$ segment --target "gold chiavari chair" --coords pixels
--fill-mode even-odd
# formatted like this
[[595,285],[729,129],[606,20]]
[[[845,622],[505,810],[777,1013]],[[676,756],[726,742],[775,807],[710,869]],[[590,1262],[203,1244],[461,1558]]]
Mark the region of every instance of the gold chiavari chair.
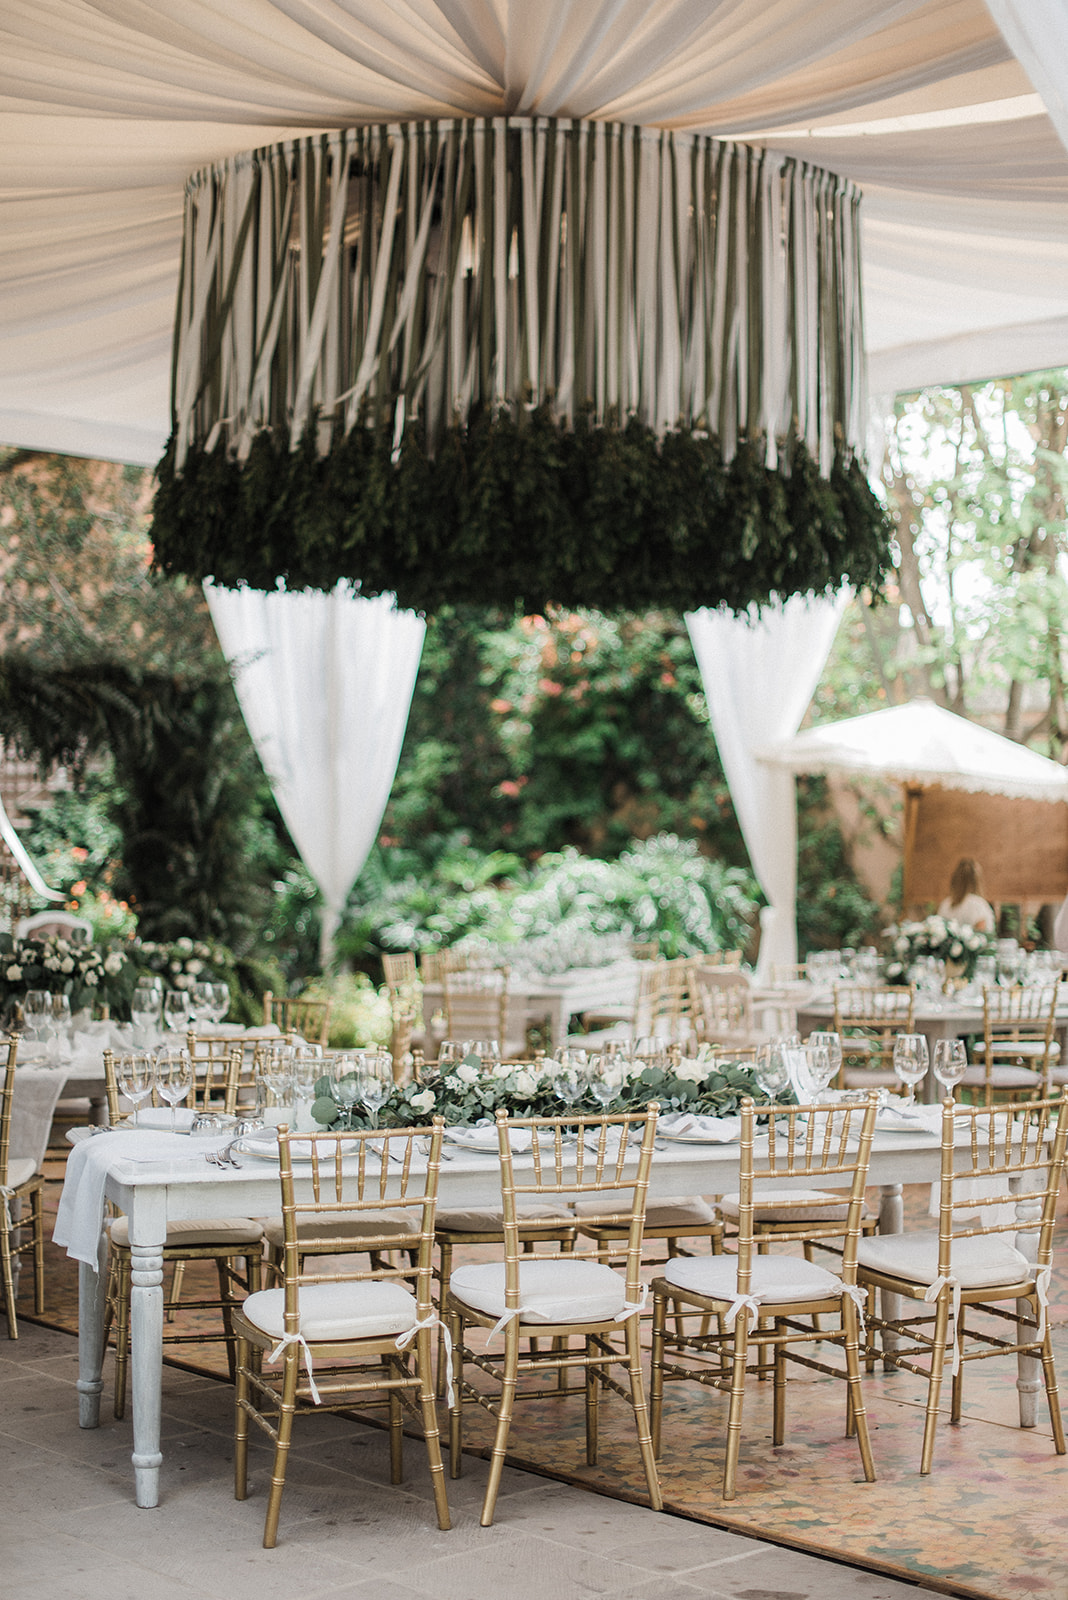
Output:
[[286,1034],[298,1034],[309,1043],[327,1046],[329,1038],[329,1025],[333,1002],[329,999],[320,1000],[304,997],[278,997],[268,990],[263,995],[263,1022],[266,1027],[273,1024]]
[[509,987],[510,969],[505,965],[488,968],[455,970],[446,962],[442,976],[446,1037],[453,1040],[494,1038],[499,1042],[502,1053],[507,1053],[509,1010]]
[[[11,1125],[16,1073],[17,1037],[11,1036],[7,1042],[7,1056],[0,1108],[0,1265],[2,1269],[4,1302],[10,1339],[18,1339],[14,1272],[15,1264],[24,1255],[32,1258],[34,1278],[34,1309],[37,1316],[44,1314],[44,1268],[43,1175],[32,1158],[10,1158]],[[29,1223],[20,1220],[19,1211],[24,1201],[30,1202]]]
[[[215,1262],[219,1297],[185,1301],[185,1310],[219,1310],[222,1314],[221,1333],[164,1331],[164,1343],[177,1345],[225,1340],[231,1379],[235,1370],[235,1343],[231,1319],[241,1291],[250,1292],[259,1288],[263,1228],[254,1218],[205,1218],[169,1221],[162,1259],[173,1264],[175,1273],[166,1307],[169,1323],[176,1308],[185,1265],[192,1260]],[[114,1325],[115,1354],[114,1417],[124,1417],[129,1353],[129,1327],[132,1260],[127,1219],[119,1215],[108,1222],[110,1266],[105,1319],[105,1341]],[[124,1118],[115,1053],[104,1051],[105,1088],[110,1120],[114,1126]],[[229,1044],[228,1076],[223,1086],[223,1105],[236,1098],[236,1084],[242,1057],[241,1046]],[[196,1089],[198,1110],[209,1109],[208,1085],[217,1081],[206,1071]]]
[[423,1046],[425,1042],[422,1013],[422,990],[414,951],[398,954],[384,953],[382,958],[385,982],[389,993],[391,1013],[391,1030],[390,1051],[393,1062],[394,1082],[402,1082],[409,1063],[407,1059],[414,1048]]
[[1059,1059],[1060,1049],[1055,1035],[1058,988],[1056,984],[1040,986],[985,987],[983,993],[984,1024],[983,1037],[973,1045],[973,1060],[961,1081],[962,1096],[990,1106],[995,1100],[1036,1099],[1050,1092],[1050,1071]]
[[[875,1478],[863,1401],[858,1347],[860,1294],[856,1281],[856,1257],[877,1099],[873,1093],[862,1106],[775,1107],[768,1121],[767,1156],[761,1143],[761,1173],[754,1174],[755,1105],[748,1097],[742,1101],[737,1254],[673,1260],[653,1283],[654,1299],[650,1398],[654,1447],[660,1449],[665,1379],[691,1380],[729,1394],[723,1499],[735,1498],[746,1376],[766,1374],[769,1354],[774,1358],[773,1444],[785,1442],[786,1363],[791,1362],[846,1380],[846,1432],[857,1432],[865,1480]],[[813,1232],[822,1237],[828,1230],[825,1221],[807,1222],[804,1195],[815,1177],[846,1185],[848,1216],[835,1225],[845,1241],[837,1274],[796,1256],[762,1254],[754,1222],[763,1185],[794,1188],[799,1220],[779,1235],[779,1242],[803,1245]],[[798,1349],[822,1339],[844,1348],[845,1372]],[[679,1332],[679,1318],[701,1317],[700,1332]],[[796,1319],[817,1317],[833,1319],[830,1327]],[[710,1318],[723,1319],[713,1332]]]
[[[285,1230],[283,1285],[251,1295],[235,1317],[238,1347],[235,1417],[235,1497],[246,1499],[249,1421],[255,1422],[275,1443],[263,1545],[274,1548],[295,1416],[362,1408],[376,1397],[388,1405],[392,1483],[402,1482],[403,1405],[422,1422],[439,1528],[449,1529],[450,1521],[433,1388],[431,1331],[438,1321],[432,1300],[432,1253],[443,1121],[436,1119],[432,1127],[291,1136],[284,1127],[279,1133],[281,1204]],[[310,1227],[328,1230],[334,1221],[358,1213],[379,1218],[388,1210],[411,1210],[417,1225],[410,1235],[416,1252],[415,1267],[373,1266],[322,1273],[307,1269],[301,1235]],[[306,1157],[299,1199],[293,1176],[293,1145]],[[281,1357],[281,1372],[267,1373],[260,1352],[268,1352],[266,1366]],[[393,1240],[384,1234],[379,1245],[386,1251]]]
[[[871,1334],[880,1330],[894,1335],[892,1347],[878,1352],[884,1359],[927,1380],[927,1398],[920,1473],[930,1473],[947,1349],[951,1351],[952,1395],[950,1421],[961,1420],[964,1363],[997,1355],[1032,1355],[1041,1361],[1056,1453],[1066,1454],[1047,1308],[1056,1211],[1068,1140],[1068,1099],[974,1107],[956,1105],[950,1097],[943,1102],[938,1229],[865,1239],[858,1250],[860,1284],[919,1304],[913,1314],[869,1317],[869,1361],[876,1356]],[[1010,1324],[1006,1337],[965,1323],[972,1311]],[[1020,1241],[1038,1231],[1034,1260],[1022,1254]]]
[[[561,1398],[560,1373],[578,1372],[585,1380],[587,1462],[596,1463],[599,1391],[609,1387],[628,1400],[634,1413],[640,1451],[653,1509],[663,1504],[651,1444],[641,1367],[638,1318],[645,1298],[640,1276],[643,1223],[658,1108],[654,1103],[639,1113],[585,1117],[509,1119],[503,1110],[496,1115],[505,1241],[504,1260],[454,1269],[445,1306],[453,1343],[456,1379],[450,1413],[450,1470],[454,1478],[462,1471],[462,1409],[464,1400],[484,1406],[497,1421],[481,1521],[487,1527],[493,1520],[516,1399]],[[624,1193],[630,1196],[625,1276],[596,1258],[578,1253],[548,1257],[519,1251],[520,1203],[552,1197],[602,1195],[606,1217],[618,1218]],[[467,1344],[467,1330],[475,1326],[502,1334],[505,1346],[501,1354]],[[557,1374],[557,1385],[517,1392],[518,1381],[542,1373]],[[464,1369],[473,1365],[493,1390],[467,1382]],[[626,1368],[627,1388],[610,1377],[614,1366]],[[518,1182],[512,1152],[521,1146],[525,1152]],[[573,1338],[582,1338],[582,1350],[569,1348]],[[631,1141],[640,1132],[640,1148]]]
[[911,1033],[914,1028],[915,991],[912,985],[861,986],[855,985],[835,985],[833,1029],[842,1040],[843,1060],[840,1082],[846,1088],[900,1088],[892,1069],[894,1039],[898,1033]]
[[689,981],[693,997],[696,1031],[699,1042],[719,1045],[747,1047],[759,1044],[769,1037],[756,1023],[750,982],[746,976],[735,968],[727,965],[710,966],[703,957],[692,961]]

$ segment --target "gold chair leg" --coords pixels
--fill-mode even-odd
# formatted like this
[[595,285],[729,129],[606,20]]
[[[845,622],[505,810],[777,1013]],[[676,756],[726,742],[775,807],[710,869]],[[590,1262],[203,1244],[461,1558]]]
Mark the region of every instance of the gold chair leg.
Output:
[[660,1295],[654,1295],[652,1327],[649,1405],[650,1409],[651,1441],[654,1459],[661,1455],[661,1425],[663,1398],[664,1335],[666,1314],[666,1298]]
[[729,1500],[735,1498],[738,1461],[740,1453],[740,1442],[746,1370],[748,1339],[748,1333],[744,1310],[735,1319],[735,1340],[733,1356],[726,1445],[723,1498]]
[[503,1365],[497,1425],[491,1457],[489,1473],[480,1524],[486,1528],[492,1525],[496,1502],[503,1470],[516,1390],[520,1338],[518,1319],[511,1319],[506,1330],[506,1346]]
[[263,1547],[270,1549],[276,1546],[278,1525],[295,1409],[295,1398],[299,1379],[298,1350],[291,1346],[284,1352],[285,1367],[270,1490],[266,1514]]
[[929,1475],[931,1468],[946,1349],[947,1330],[950,1306],[947,1291],[943,1289],[937,1303],[933,1338],[927,1402],[920,1468],[921,1475]]
[[592,1466],[597,1465],[597,1458],[599,1439],[599,1370],[590,1363],[591,1358],[598,1354],[594,1340],[588,1336],[584,1342],[587,1364],[585,1371],[586,1452],[586,1464]]
[[124,1249],[117,1255],[115,1282],[115,1359],[113,1415],[119,1420],[124,1418],[129,1354],[129,1335],[131,1280],[131,1259],[128,1251]]
[[[446,1304],[451,1273],[453,1251],[451,1243],[439,1241],[439,1302],[442,1318]],[[444,1329],[440,1327],[437,1331],[437,1372],[435,1393],[439,1400],[445,1398],[445,1356]]]
[[[773,1421],[772,1442],[774,1446],[782,1446],[785,1438],[785,1410],[787,1377],[785,1351],[781,1343],[776,1342],[774,1348],[773,1371]],[[785,1327],[781,1320],[775,1320],[774,1325],[776,1334],[785,1335]]]
[[173,1322],[179,1305],[184,1279],[186,1262],[177,1259],[174,1264],[171,1282],[170,1295],[165,1306],[165,1321]]
[[234,1456],[234,1488],[235,1498],[240,1501],[247,1499],[248,1426],[249,1381],[248,1374],[250,1347],[247,1340],[238,1337],[236,1348],[235,1427]]
[[425,1442],[439,1528],[444,1531],[452,1527],[447,1498],[438,1417],[434,1392],[432,1352],[432,1336],[429,1330],[423,1330],[417,1335],[416,1346],[417,1374],[419,1378],[419,1401],[423,1423]]
[[4,1213],[0,1218],[0,1256],[2,1260],[3,1293],[8,1325],[8,1335],[10,1339],[18,1339],[18,1334],[11,1243],[11,1230],[4,1203],[0,1200],[0,1208],[4,1208]]
[[[1045,1387],[1056,1453],[1063,1456],[1066,1452],[1065,1435],[1059,1400],[1057,1379],[1051,1340],[1051,1333],[1047,1322],[1047,1326],[1041,1349],[1041,1357]],[[1036,1305],[1036,1317],[1042,1313]]]
[[34,1302],[36,1315],[43,1316],[45,1308],[43,1190],[38,1188],[33,1191],[31,1202],[31,1216],[34,1240]]
[[632,1406],[634,1411],[640,1452],[649,1491],[651,1508],[658,1511],[664,1507],[651,1434],[649,1415],[646,1404],[642,1376],[639,1319],[635,1314],[625,1320],[625,1334]]
[[861,1377],[859,1347],[859,1314],[856,1306],[850,1299],[844,1299],[842,1312],[845,1331],[845,1353],[847,1377],[847,1434],[856,1433],[866,1482],[874,1482],[876,1477],[868,1427]]
[[450,1477],[454,1480],[460,1478],[462,1470],[462,1394],[464,1374],[463,1355],[464,1323],[461,1315],[455,1312],[449,1317],[450,1333],[453,1345],[454,1379],[454,1392],[449,1398],[449,1433]]

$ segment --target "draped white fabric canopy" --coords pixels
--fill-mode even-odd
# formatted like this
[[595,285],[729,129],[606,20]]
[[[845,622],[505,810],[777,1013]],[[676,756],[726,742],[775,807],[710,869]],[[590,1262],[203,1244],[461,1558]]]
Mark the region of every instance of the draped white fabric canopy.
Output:
[[0,441],[154,464],[167,437],[170,346],[180,253],[183,186],[190,172],[224,156],[307,131],[417,116],[488,115],[580,116],[707,132],[797,154],[862,184],[867,341],[873,392],[1068,362],[1068,158],[1063,147],[1068,63],[1062,0],[223,0],[7,0],[0,22]]
[[326,966],[347,896],[370,851],[392,787],[423,644],[425,624],[410,612],[395,612],[388,596],[365,600],[341,585],[329,594],[227,590],[207,584],[205,591],[215,627],[232,670],[241,709],[294,843],[324,898],[320,953]]
[[773,965],[791,965],[797,961],[796,918],[797,844],[796,810],[793,772],[761,763],[757,751],[797,731],[817,684],[847,600],[794,596],[779,608],[768,608],[760,617],[705,611],[687,614],[686,621],[701,674],[715,739],[754,872],[769,902],[762,912],[758,976],[768,980]]

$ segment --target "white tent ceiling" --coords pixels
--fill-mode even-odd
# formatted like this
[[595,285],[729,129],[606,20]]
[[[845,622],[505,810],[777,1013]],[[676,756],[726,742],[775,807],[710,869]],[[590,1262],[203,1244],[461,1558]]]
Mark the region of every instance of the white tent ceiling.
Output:
[[528,113],[606,118],[698,130],[782,149],[855,179],[862,185],[870,389],[882,391],[1068,363],[1068,97],[1058,75],[1068,71],[1068,8],[1059,0],[82,0],[4,0],[0,31],[0,441],[152,464],[169,432],[169,365],[185,178],[211,160],[313,129],[429,115]]

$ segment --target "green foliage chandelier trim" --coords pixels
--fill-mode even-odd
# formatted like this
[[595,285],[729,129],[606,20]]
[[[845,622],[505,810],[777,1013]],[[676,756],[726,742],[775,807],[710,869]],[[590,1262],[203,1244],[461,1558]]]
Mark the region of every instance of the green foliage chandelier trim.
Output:
[[889,525],[856,457],[842,449],[826,479],[797,439],[782,452],[782,466],[769,469],[762,449],[744,443],[726,464],[716,439],[685,427],[660,436],[634,418],[622,428],[596,426],[581,416],[572,429],[544,408],[532,413],[485,412],[450,430],[431,457],[420,427],[409,425],[397,450],[390,429],[358,426],[322,456],[310,434],[292,451],[286,431],[260,432],[242,465],[222,445],[188,454],[181,476],[175,472],[173,446],[161,464],[153,534],[159,568],[230,586],[331,588],[343,576],[356,581],[365,595],[394,592],[400,606],[429,611],[444,603],[514,604],[538,611],[551,603],[608,610],[687,609],[725,604],[736,611],[781,596],[840,585],[878,585],[888,564]]

